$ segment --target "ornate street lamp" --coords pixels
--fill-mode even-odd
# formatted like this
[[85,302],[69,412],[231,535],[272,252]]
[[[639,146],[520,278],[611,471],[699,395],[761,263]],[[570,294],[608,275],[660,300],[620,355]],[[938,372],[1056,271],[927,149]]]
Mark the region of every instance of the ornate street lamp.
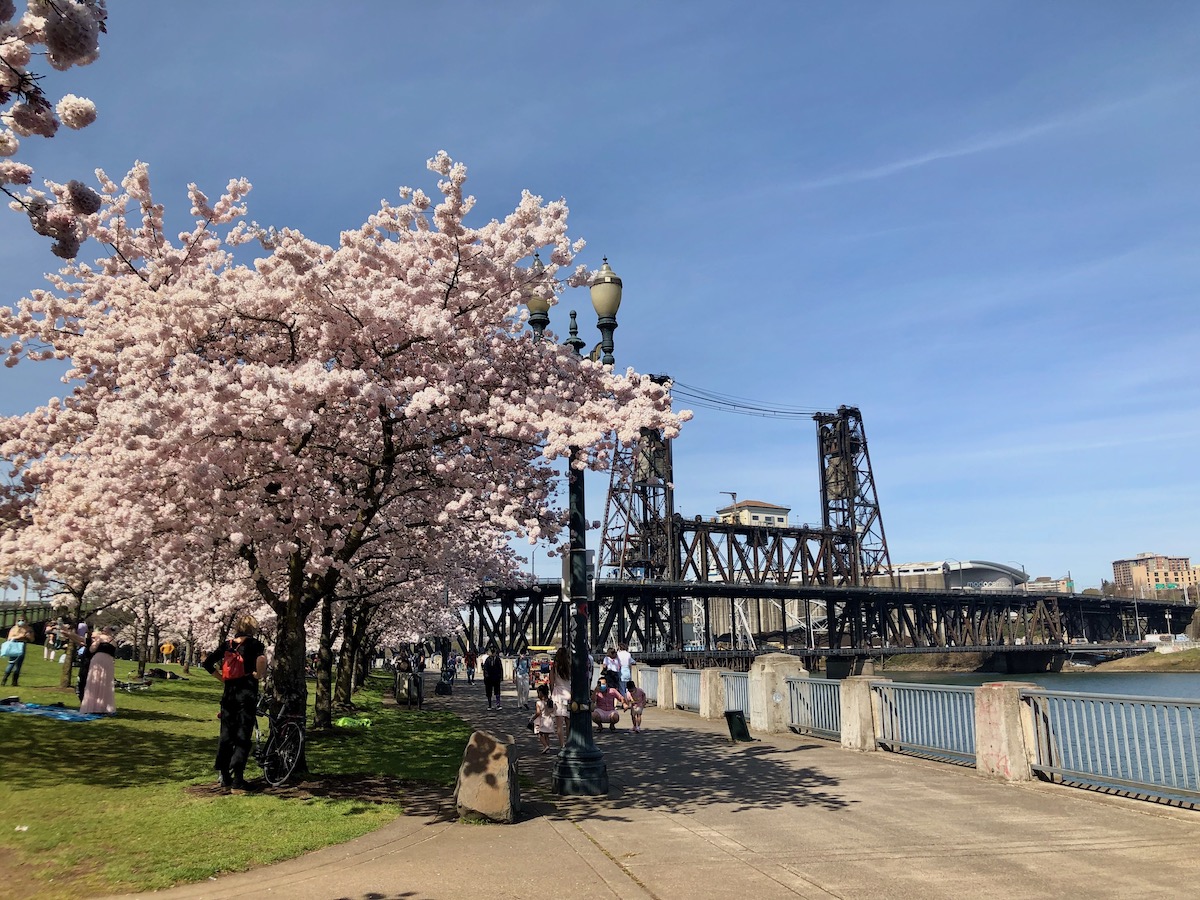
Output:
[[[568,471],[569,535],[569,600],[573,607],[570,730],[567,742],[556,757],[552,777],[552,790],[560,795],[607,796],[609,785],[603,754],[594,742],[592,716],[592,687],[589,681],[590,666],[585,497],[583,470],[574,466],[579,450],[570,448]],[[591,295],[602,336],[602,364],[613,365],[613,333],[617,326],[616,316],[621,302],[622,283],[605,258],[601,269],[591,281]],[[531,326],[539,340],[548,324],[549,299],[536,292],[527,297]],[[565,342],[579,356],[585,343],[578,335],[576,313],[571,311],[570,337]],[[532,270],[536,278],[543,269],[536,254]]]

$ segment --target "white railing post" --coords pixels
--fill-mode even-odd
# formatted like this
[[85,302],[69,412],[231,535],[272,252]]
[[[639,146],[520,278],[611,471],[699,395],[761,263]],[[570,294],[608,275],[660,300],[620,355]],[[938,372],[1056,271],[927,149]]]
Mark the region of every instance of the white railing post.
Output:
[[659,667],[658,687],[656,700],[658,708],[670,710],[675,709],[674,673],[676,669],[682,667],[670,666]]
[[842,680],[840,690],[841,716],[841,744],[842,748],[863,752],[872,752],[876,750],[876,730],[873,694],[871,686],[873,682],[890,681],[890,679],[880,679],[873,676],[851,676]]
[[981,774],[1013,782],[1032,781],[1030,749],[1020,696],[1021,689],[1037,687],[1033,684],[1014,682],[991,682],[977,688],[975,701],[976,767]]
[[750,712],[748,724],[751,730],[763,733],[780,733],[788,731],[790,718],[788,678],[807,678],[809,674],[803,667],[798,657],[784,653],[771,653],[756,657],[751,664],[748,677],[748,689]]
[[722,674],[730,670],[718,667],[700,669],[700,685],[699,714],[702,719],[723,719],[726,705],[726,689]]

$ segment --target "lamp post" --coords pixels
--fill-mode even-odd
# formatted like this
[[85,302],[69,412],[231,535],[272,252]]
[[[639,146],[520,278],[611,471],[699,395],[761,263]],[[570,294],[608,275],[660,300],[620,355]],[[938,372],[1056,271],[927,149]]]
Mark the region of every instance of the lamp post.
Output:
[[950,590],[949,577],[949,562],[955,562],[958,568],[959,578],[959,589],[961,592],[964,588],[963,577],[963,565],[961,561],[953,558],[946,558],[945,563],[945,574],[946,588]]
[[[569,590],[573,613],[570,719],[570,730],[567,742],[556,757],[552,775],[552,790],[559,794],[581,796],[603,796],[608,794],[609,783],[603,754],[594,742],[591,712],[590,657],[588,627],[588,601],[585,497],[583,471],[575,465],[580,450],[573,447],[569,450],[568,473],[569,543]],[[612,365],[617,312],[621,301],[622,283],[605,258],[601,269],[590,283],[591,297],[602,336],[602,364]],[[538,340],[548,324],[549,299],[536,293],[527,298],[531,325]],[[578,337],[576,313],[571,311],[570,337],[565,342],[579,356],[586,343]],[[543,270],[536,254],[532,270],[535,276]]]

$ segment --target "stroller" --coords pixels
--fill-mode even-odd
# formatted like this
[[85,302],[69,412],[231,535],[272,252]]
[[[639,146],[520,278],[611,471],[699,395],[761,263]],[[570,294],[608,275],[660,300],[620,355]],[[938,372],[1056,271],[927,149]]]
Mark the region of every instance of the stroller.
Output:
[[435,694],[440,695],[451,695],[456,673],[454,664],[449,661],[443,664],[440,674],[439,680],[435,687]]

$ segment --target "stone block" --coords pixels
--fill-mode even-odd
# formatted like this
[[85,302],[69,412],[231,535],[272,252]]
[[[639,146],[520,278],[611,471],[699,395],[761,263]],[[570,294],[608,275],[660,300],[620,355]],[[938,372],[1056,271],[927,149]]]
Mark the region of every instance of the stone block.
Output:
[[748,686],[750,705],[749,725],[752,731],[764,733],[781,733],[788,730],[790,717],[788,679],[809,677],[797,656],[785,653],[771,653],[757,656],[750,666]]
[[724,680],[722,676],[729,669],[713,667],[700,670],[700,687],[699,714],[702,719],[724,719],[726,704],[726,690]]
[[465,750],[457,779],[454,795],[458,816],[470,818],[482,818],[492,822],[515,823],[520,810],[520,794],[517,773],[515,743],[512,735],[499,735],[484,731],[474,731]]
[[840,685],[841,743],[842,748],[863,752],[872,752],[877,749],[876,740],[877,734],[874,697],[871,687],[872,682],[891,680],[859,675],[847,677]]
[[976,768],[982,774],[1012,782],[1031,781],[1033,776],[1019,693],[1022,688],[1033,688],[1034,684],[1013,682],[994,682],[984,684],[977,689],[975,702]]

